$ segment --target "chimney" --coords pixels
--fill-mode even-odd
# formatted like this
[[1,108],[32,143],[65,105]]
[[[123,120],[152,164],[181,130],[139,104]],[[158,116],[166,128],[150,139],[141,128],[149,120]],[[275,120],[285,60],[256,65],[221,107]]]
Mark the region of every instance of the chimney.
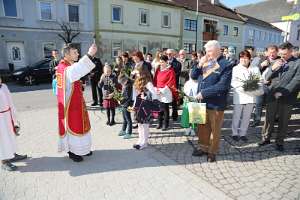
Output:
[[216,5],[220,4],[219,3],[219,1],[217,0],[211,0],[211,4]]

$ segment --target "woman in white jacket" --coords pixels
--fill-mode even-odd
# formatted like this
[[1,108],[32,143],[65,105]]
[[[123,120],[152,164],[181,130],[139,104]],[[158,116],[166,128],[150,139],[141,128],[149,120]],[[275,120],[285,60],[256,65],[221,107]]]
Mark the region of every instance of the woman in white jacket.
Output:
[[239,55],[239,64],[233,68],[231,85],[233,88],[233,101],[234,107],[233,111],[232,128],[232,136],[233,140],[237,141],[240,139],[245,142],[248,140],[246,136],[251,116],[252,111],[254,106],[257,95],[261,95],[263,91],[261,87],[257,91],[249,92],[244,91],[243,86],[243,81],[247,80],[251,74],[255,74],[261,78],[260,72],[258,66],[250,66],[251,55],[248,51],[244,50]]

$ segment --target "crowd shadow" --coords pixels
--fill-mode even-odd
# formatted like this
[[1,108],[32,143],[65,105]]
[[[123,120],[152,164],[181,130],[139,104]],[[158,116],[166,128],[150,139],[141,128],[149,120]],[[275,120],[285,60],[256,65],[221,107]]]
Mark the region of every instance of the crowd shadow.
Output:
[[[92,156],[88,157],[84,157],[84,162],[76,163],[70,160],[67,156],[63,157],[45,157],[31,158],[25,161],[25,166],[19,166],[19,171],[22,173],[35,172],[46,172],[67,171],[71,176],[75,177],[84,175],[109,172],[154,167],[158,167],[168,165],[181,165],[194,164],[197,157],[193,157],[192,154],[196,141],[192,139],[181,143],[151,144],[150,148],[140,151],[132,149],[95,150]],[[221,138],[221,147],[220,152],[217,157],[217,162],[212,164],[216,164],[225,160],[230,160],[236,162],[252,162],[269,159],[275,157],[291,155],[300,155],[300,139],[299,137],[294,140],[288,141],[285,144],[287,148],[284,152],[279,152],[274,149],[274,145],[269,145],[265,147],[261,147],[253,146],[243,147],[243,151],[238,150],[235,146],[229,145],[225,138]],[[162,162],[151,159],[151,154],[155,153],[157,150],[162,153],[175,162]],[[168,149],[174,149],[178,151],[176,155]],[[201,162],[206,162],[206,159],[201,159]],[[181,155],[187,157],[183,160]]]
[[68,171],[70,175],[75,177],[90,174],[110,172],[143,168],[154,167],[158,167],[164,165],[154,160],[149,159],[148,154],[152,151],[154,151],[149,148],[142,151],[140,151],[133,149],[124,149],[102,150],[97,150],[93,151],[93,155],[88,157],[84,157],[84,161],[79,163],[75,163],[66,156],[64,157],[46,157],[32,158],[25,161],[25,166],[19,166],[18,168],[21,173],[36,172],[43,172]]

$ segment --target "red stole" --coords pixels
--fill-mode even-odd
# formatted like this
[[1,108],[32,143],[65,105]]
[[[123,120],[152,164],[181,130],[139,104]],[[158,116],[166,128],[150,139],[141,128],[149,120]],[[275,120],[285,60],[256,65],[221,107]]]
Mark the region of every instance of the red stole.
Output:
[[91,128],[88,114],[82,92],[82,86],[80,81],[75,81],[71,86],[71,90],[69,99],[66,99],[66,76],[65,71],[66,73],[66,68],[71,65],[66,61],[62,60],[57,67],[56,75],[57,81],[57,89],[58,111],[59,135],[62,137],[64,137],[67,131],[71,134],[77,136],[82,136],[90,131],[90,127]]

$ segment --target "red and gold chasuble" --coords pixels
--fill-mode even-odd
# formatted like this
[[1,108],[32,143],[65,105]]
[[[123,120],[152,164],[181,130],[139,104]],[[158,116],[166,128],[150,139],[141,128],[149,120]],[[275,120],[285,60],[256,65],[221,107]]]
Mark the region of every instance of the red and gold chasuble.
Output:
[[[71,64],[64,60],[62,60],[57,67],[56,75],[57,81],[57,89],[58,111],[59,134],[62,138],[66,135],[66,131],[73,135],[78,136],[82,136],[90,131],[90,127],[91,128],[88,114],[83,96],[82,89],[82,85],[80,80],[73,82],[75,83],[66,84],[67,79],[66,74],[66,68]],[[70,90],[70,94],[68,97],[65,91]],[[69,86],[71,88],[65,88]]]

